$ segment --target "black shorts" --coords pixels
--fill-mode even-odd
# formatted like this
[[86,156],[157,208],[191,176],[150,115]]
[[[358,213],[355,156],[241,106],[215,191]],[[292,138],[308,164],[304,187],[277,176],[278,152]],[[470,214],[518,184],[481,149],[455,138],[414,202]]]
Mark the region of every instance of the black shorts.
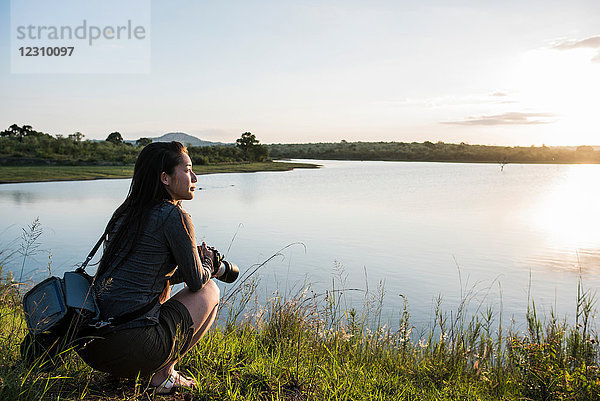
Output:
[[93,339],[79,353],[84,360],[93,368],[120,377],[135,378],[139,376],[146,377],[179,358],[189,348],[193,333],[193,320],[187,308],[181,303],[173,298],[160,305],[159,323],[154,325],[114,331],[108,333],[102,337]]

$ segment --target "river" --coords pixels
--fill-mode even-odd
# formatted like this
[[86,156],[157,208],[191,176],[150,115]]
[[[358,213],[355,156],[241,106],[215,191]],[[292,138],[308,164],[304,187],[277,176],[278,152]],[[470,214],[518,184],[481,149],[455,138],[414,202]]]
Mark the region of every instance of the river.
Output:
[[[349,291],[346,307],[361,307],[366,289],[373,296],[380,282],[385,293],[382,316],[394,326],[405,298],[414,324],[421,325],[430,321],[438,296],[445,311],[456,310],[462,298],[468,297],[474,314],[477,307],[490,305],[506,323],[522,321],[530,298],[535,300],[539,313],[547,315],[554,309],[559,316],[574,315],[578,280],[593,291],[600,285],[600,165],[506,165],[503,170],[496,164],[329,161],[316,161],[323,168],[277,172],[202,175],[199,179],[200,190],[193,201],[184,202],[184,208],[192,214],[198,238],[227,253],[227,258],[238,264],[243,271],[263,261],[293,243],[255,273],[261,278],[260,297],[265,300],[275,291],[292,294],[308,282],[317,295],[332,287],[332,279],[344,277],[345,287],[361,289]],[[22,277],[37,280],[48,274],[48,264],[56,275],[81,262],[101,234],[110,215],[126,195],[130,180],[98,180],[94,181],[9,184],[0,185],[0,250],[18,250],[22,231],[38,217],[42,228],[37,250],[25,260]],[[20,277],[23,257],[17,254],[4,266]]]

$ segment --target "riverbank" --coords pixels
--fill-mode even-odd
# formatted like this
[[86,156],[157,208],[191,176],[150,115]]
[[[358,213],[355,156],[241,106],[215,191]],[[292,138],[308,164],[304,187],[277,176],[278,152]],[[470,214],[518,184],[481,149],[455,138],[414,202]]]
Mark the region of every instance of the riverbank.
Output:
[[384,142],[350,142],[342,141],[338,143],[268,144],[270,156],[275,158],[341,160],[403,161],[479,163],[494,163],[505,164],[509,163],[558,164],[595,164],[600,163],[600,152],[594,146],[560,147],[535,146],[523,147],[472,145],[464,143],[456,144],[440,142],[434,143],[427,141],[422,143]]
[[[50,166],[0,166],[0,184],[9,183],[88,180],[103,179],[116,179],[131,178],[133,171],[133,165],[122,166],[108,165]],[[194,172],[199,175],[206,174],[275,171],[287,171],[299,168],[319,168],[317,164],[285,162],[257,162],[255,163],[235,163],[204,165],[194,165]]]
[[306,288],[291,296],[274,295],[266,306],[246,307],[256,288],[251,284],[222,299],[220,314],[227,316],[226,323],[212,329],[178,364],[178,369],[194,377],[198,384],[196,389],[166,398],[154,397],[147,378],[119,380],[90,368],[72,351],[64,352],[56,368],[46,373],[39,365],[24,366],[19,355],[19,345],[25,333],[20,300],[23,290],[8,278],[0,282],[0,399],[20,401],[39,400],[145,400],[149,399],[192,400],[471,400],[597,400],[600,396],[599,348],[597,334],[593,329],[593,298],[580,289],[578,293],[577,321],[573,326],[549,316],[547,321],[537,314],[533,303],[526,312],[529,325],[524,333],[513,332],[496,321],[497,311],[490,309],[472,317],[465,315],[467,301],[450,313],[436,308],[430,328],[413,328],[407,306],[398,311],[399,329],[394,331],[381,324],[380,307],[383,292],[366,293],[362,310],[342,309],[344,286],[335,281],[332,290],[317,295]]

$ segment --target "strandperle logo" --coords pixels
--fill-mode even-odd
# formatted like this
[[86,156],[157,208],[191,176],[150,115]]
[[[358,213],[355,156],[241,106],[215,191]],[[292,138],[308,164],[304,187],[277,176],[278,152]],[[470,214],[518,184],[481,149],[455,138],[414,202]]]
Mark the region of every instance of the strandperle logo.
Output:
[[17,74],[71,74],[150,73],[151,59],[151,0],[11,0],[10,47],[11,72]]
[[80,25],[74,27],[67,25],[56,26],[50,25],[36,25],[32,24],[26,25],[21,25],[16,27],[16,40],[85,40],[91,47],[97,40],[142,40],[146,39],[146,28],[141,25],[135,25],[130,19],[123,25],[113,25],[100,26],[88,24],[88,22],[85,18]]

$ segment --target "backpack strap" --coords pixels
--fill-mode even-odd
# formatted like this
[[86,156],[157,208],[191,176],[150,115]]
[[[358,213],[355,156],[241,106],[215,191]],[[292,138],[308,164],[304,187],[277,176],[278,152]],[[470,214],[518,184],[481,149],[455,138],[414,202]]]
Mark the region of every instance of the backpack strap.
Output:
[[115,327],[125,323],[131,322],[139,317],[141,317],[152,310],[157,303],[160,298],[160,294],[148,303],[140,308],[130,312],[125,313],[120,316],[115,317],[111,317],[105,320],[102,320],[93,324],[94,328],[100,329],[107,326]]
[[77,272],[81,273],[85,272],[85,269],[100,247],[101,245],[104,241],[106,236],[106,232],[104,232],[93,248],[90,252],[85,260],[81,265],[81,266],[76,269]]
[[[147,304],[138,309],[116,317],[111,317],[105,320],[100,320],[90,325],[98,329],[109,326],[114,327],[134,320],[142,316],[151,310],[160,301],[160,294]],[[76,272],[85,273],[85,269],[100,247],[106,238],[108,227],[102,235],[88,255],[86,259],[81,266],[76,269]],[[90,288],[92,288],[97,275],[94,275]],[[115,267],[114,267],[107,273],[110,274]]]

